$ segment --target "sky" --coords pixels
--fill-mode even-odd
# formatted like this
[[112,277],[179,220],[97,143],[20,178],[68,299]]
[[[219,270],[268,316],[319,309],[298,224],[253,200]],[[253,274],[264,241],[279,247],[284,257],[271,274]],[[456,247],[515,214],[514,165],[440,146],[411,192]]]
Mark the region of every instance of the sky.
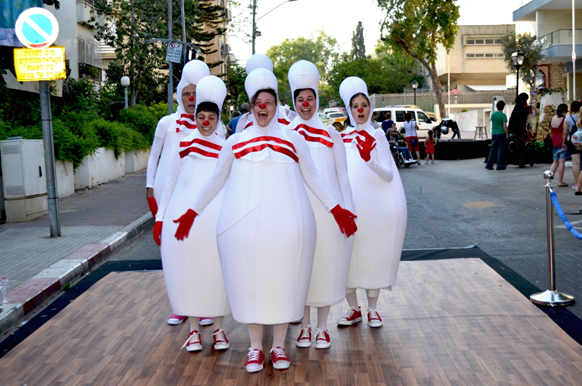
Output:
[[[380,24],[385,13],[377,4],[376,0],[298,0],[287,2],[274,10],[283,0],[257,0],[257,19],[266,16],[257,22],[257,28],[263,35],[256,38],[256,53],[265,53],[271,46],[280,44],[286,39],[293,39],[301,36],[308,37],[315,33],[323,28],[329,35],[337,39],[341,51],[350,52],[352,34],[355,30],[359,20],[363,22],[364,36],[367,54],[372,54],[377,41],[380,37]],[[512,23],[512,13],[530,0],[458,0],[457,3],[460,7],[459,25],[492,24],[505,24]],[[252,52],[251,45],[236,36],[230,35],[231,50],[235,55],[240,64],[244,64]],[[250,0],[244,0],[240,2],[247,4]],[[251,27],[249,22],[248,30],[250,34]]]

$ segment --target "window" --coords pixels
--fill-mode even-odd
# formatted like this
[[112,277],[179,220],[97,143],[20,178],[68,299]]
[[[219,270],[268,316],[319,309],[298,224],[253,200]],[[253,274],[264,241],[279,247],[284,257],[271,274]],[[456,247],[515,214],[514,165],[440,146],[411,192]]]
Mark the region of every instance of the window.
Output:
[[405,118],[405,111],[397,111],[399,110],[395,111],[396,118],[396,122],[403,122],[405,121],[404,116]]
[[491,59],[496,58],[504,58],[504,55],[501,53],[466,53],[465,56],[465,58],[487,58]]
[[494,39],[485,39],[485,44],[494,44]]
[[422,112],[417,112],[418,118],[418,122],[425,123],[431,123],[432,121]]
[[475,44],[484,44],[484,40],[482,39],[475,39]]
[[495,39],[495,43],[493,44],[500,44],[498,45],[502,44],[502,39]]
[[469,36],[464,38],[464,44],[467,45],[500,45],[502,44],[502,40],[500,36],[481,37]]
[[478,58],[483,58],[484,56],[484,54],[480,53],[475,54],[475,57]]
[[475,54],[471,53],[467,53],[466,56],[468,58],[474,58],[475,56]]
[[494,56],[494,54],[486,53],[485,56],[487,58],[493,58]]
[[475,40],[473,39],[468,39],[467,41],[466,39],[466,44],[475,44]]

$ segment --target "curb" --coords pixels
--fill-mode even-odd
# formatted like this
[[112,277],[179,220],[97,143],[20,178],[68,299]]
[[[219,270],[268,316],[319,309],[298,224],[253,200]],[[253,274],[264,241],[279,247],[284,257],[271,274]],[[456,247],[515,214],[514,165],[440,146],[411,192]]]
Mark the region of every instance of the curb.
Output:
[[47,301],[68,286],[76,279],[92,271],[93,267],[106,260],[109,255],[128,241],[134,238],[146,229],[155,223],[152,214],[148,212],[119,231],[96,244],[87,244],[48,267],[30,279],[11,289],[10,296],[11,303],[4,304],[4,309],[0,306],[0,339],[8,332],[19,324],[27,317],[45,305]]

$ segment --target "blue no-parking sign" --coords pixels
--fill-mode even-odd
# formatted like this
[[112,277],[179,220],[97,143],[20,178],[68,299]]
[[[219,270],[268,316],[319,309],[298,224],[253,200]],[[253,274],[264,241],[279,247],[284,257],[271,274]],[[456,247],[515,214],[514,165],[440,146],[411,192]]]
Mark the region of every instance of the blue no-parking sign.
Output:
[[35,49],[39,49],[48,47],[56,40],[59,31],[58,22],[52,13],[42,8],[34,7],[36,8],[30,8],[22,12],[16,21],[15,30],[17,36],[21,43],[27,47]]

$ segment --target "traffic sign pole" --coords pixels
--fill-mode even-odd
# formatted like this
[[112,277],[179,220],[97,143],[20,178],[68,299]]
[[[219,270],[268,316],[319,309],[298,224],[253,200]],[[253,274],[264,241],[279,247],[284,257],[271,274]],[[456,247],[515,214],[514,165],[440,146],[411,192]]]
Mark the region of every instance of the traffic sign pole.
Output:
[[39,88],[41,108],[41,113],[42,127],[45,161],[45,170],[47,190],[48,206],[50,226],[50,233],[51,237],[57,237],[61,235],[59,210],[58,205],[58,194],[54,153],[54,147],[51,108],[49,86],[48,81],[39,81]]

